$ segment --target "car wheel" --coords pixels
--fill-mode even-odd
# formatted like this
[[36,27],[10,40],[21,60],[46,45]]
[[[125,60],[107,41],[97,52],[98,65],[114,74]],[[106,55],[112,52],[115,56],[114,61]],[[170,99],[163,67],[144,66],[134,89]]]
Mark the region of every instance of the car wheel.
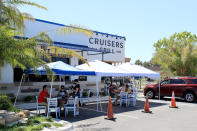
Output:
[[191,92],[186,92],[184,97],[185,99],[185,101],[190,102],[194,102],[195,98],[195,95]]
[[151,99],[155,98],[155,95],[153,90],[150,90],[146,92],[146,95],[148,95],[148,98]]

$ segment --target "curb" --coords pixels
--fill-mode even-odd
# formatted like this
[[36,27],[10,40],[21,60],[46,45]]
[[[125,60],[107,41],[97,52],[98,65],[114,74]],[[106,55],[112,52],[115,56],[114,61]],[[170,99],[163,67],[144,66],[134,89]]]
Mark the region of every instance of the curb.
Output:
[[52,119],[56,122],[55,123],[63,124],[65,126],[61,127],[58,127],[58,128],[54,126],[53,126],[49,128],[45,128],[41,131],[70,131],[74,129],[73,126],[73,124],[64,120],[54,119]]

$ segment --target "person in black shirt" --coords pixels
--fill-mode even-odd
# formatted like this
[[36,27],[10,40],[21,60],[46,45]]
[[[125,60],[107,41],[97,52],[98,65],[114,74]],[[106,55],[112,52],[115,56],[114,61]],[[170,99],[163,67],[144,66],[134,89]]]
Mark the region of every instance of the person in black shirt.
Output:
[[74,96],[78,96],[79,99],[80,96],[80,85],[78,80],[76,79],[75,78],[74,83],[73,94]]

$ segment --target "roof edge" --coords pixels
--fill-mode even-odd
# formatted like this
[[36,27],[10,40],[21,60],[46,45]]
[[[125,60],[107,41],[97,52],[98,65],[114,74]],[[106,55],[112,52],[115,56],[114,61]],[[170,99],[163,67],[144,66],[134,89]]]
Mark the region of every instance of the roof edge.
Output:
[[[46,23],[60,26],[65,27],[73,27],[71,26],[70,26],[58,23],[45,20],[37,19],[36,17],[35,21]],[[115,35],[107,33],[99,32],[100,31],[95,31],[87,29],[85,30],[94,31],[92,32],[104,35],[108,35],[114,37],[124,38],[126,41],[126,37],[124,36]],[[83,28],[82,27],[82,29],[83,29]]]

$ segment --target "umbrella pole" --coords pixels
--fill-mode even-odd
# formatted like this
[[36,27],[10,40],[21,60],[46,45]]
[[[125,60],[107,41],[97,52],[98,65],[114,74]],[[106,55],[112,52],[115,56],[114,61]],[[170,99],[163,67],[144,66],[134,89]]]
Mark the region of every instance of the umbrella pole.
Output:
[[18,94],[19,96],[19,91],[20,91],[23,80],[25,74],[23,74],[21,78],[21,79],[18,90],[14,104],[14,108],[17,100]]
[[54,75],[52,75],[52,79],[50,92],[50,97],[51,99],[52,89],[53,83],[53,79]]

